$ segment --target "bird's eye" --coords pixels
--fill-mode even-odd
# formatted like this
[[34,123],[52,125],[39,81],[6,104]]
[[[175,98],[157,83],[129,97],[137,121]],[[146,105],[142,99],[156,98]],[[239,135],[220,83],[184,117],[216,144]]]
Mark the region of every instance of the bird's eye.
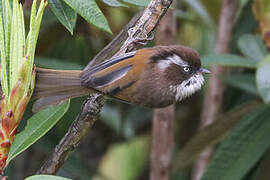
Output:
[[186,72],[190,72],[191,68],[187,66],[186,66],[182,69]]

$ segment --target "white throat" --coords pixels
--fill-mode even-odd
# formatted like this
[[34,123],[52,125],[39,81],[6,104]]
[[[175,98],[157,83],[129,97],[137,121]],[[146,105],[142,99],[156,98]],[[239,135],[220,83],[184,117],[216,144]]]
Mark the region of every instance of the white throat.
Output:
[[184,81],[179,85],[174,86],[170,86],[170,89],[175,92],[175,95],[176,101],[180,101],[188,97],[193,94],[201,88],[204,82],[204,78],[202,74],[195,74],[188,79]]

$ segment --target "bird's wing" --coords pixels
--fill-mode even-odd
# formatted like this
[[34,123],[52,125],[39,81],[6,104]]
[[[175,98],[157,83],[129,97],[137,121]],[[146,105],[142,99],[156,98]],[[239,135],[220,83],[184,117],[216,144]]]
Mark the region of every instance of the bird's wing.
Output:
[[131,52],[111,59],[106,61],[83,72],[81,79],[82,85],[89,88],[93,88],[105,94],[109,95],[113,95],[117,93],[121,90],[128,87],[137,81],[140,74],[144,67],[144,65],[148,59],[151,53],[151,49],[147,50],[144,49],[143,53],[141,50]]

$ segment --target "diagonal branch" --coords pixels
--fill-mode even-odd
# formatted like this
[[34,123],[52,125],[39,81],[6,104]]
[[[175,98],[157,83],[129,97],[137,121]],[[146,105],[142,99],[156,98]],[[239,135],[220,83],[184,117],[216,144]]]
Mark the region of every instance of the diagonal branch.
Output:
[[[93,94],[86,100],[82,106],[81,111],[75,120],[70,127],[68,131],[57,146],[54,151],[36,174],[56,174],[59,169],[63,164],[70,154],[78,145],[97,119],[102,108],[104,100],[103,96],[99,94]],[[128,50],[135,48],[138,48],[141,44],[136,42],[141,38],[146,38],[148,34],[152,32],[158,23],[161,18],[169,7],[173,0],[151,0],[149,4],[146,8],[141,16],[135,16],[130,22],[112,42],[93,59],[93,62],[90,62],[86,68],[88,68],[93,65],[101,62],[108,58],[112,55],[111,52],[115,52],[118,48],[117,44],[122,44],[123,41],[124,43],[120,50],[116,54],[120,54],[124,53]],[[131,26],[133,31],[127,36],[127,32]]]

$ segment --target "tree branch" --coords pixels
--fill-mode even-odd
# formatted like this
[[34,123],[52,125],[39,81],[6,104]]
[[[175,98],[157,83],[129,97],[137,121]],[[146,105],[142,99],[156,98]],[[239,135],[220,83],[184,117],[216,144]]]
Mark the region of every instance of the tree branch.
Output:
[[88,64],[84,69],[88,69],[94,65],[98,64],[114,55],[116,51],[120,49],[122,44],[123,44],[128,37],[128,30],[135,25],[136,21],[137,22],[144,12],[144,9],[143,9],[137,13],[129,22],[120,32],[117,36],[96,55]]
[[[104,99],[102,95],[98,94],[93,94],[85,102],[82,106],[81,111],[73,123],[70,127],[67,133],[56,147],[53,153],[44,164],[36,174],[56,174],[59,169],[63,164],[70,154],[78,145],[85,135],[87,131],[91,128],[93,124],[98,117],[100,112],[103,105]],[[93,65],[101,62],[108,58],[112,55],[111,53],[116,51],[118,47],[117,45],[122,43],[125,39],[125,41],[123,45],[116,55],[124,53],[128,50],[135,48],[140,46],[140,44],[136,43],[138,38],[144,37],[152,32],[161,18],[169,7],[173,0],[151,0],[149,4],[140,17],[138,16],[134,17],[131,21],[112,42],[93,59],[93,62],[90,62],[86,68],[88,68]],[[130,27],[133,27],[133,33],[128,35],[127,39],[123,38],[127,35],[127,32]],[[136,18],[140,18],[137,21]]]
[[[213,67],[211,70],[212,74],[209,80],[209,84],[207,89],[203,107],[201,118],[201,122],[200,129],[214,122],[216,116],[220,109],[222,102],[222,97],[224,89],[222,82],[220,78],[221,74],[223,74],[224,70],[222,67]],[[235,17],[239,4],[239,0],[223,0],[222,3],[220,18],[218,31],[217,38],[215,46],[215,51],[217,54],[228,53],[229,51],[229,43],[234,23]],[[212,147],[202,152],[202,153],[195,165],[193,169],[193,175],[192,180],[199,180],[203,174],[205,170],[211,156],[212,152]]]
[[[174,111],[175,107],[176,106],[172,105],[165,108],[155,109],[153,115],[152,136],[151,161],[150,180],[169,180],[170,178],[171,167],[172,167],[171,163],[172,153],[174,145],[174,125],[175,113]],[[158,26],[156,34],[157,34],[156,41],[155,41],[157,45],[167,45],[175,43],[176,29],[176,18],[172,10],[168,10],[168,11],[161,21],[160,26]]]
[[83,108],[81,112],[77,117],[76,119],[69,128],[69,130],[56,147],[53,154],[51,156],[40,169],[37,173],[38,174],[55,174],[62,165],[68,156],[68,155],[71,151],[77,147],[82,137],[83,138],[86,134],[88,129],[93,126],[94,123],[97,119],[102,107],[104,103],[104,101],[102,95],[96,93],[89,96],[89,97],[82,107]]

